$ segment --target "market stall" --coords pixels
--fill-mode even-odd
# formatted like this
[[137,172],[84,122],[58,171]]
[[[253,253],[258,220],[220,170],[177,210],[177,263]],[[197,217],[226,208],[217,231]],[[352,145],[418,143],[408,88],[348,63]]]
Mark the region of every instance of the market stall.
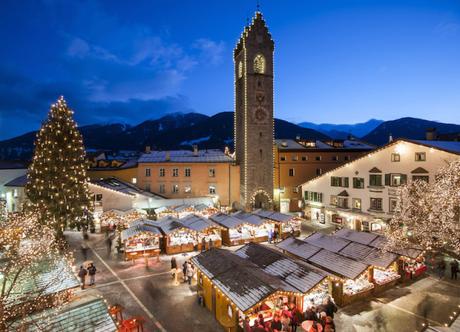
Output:
[[[305,298],[318,287],[328,276],[313,269],[312,270],[290,258],[264,246],[252,243],[243,247],[236,253],[227,250],[217,249],[208,250],[192,258],[192,262],[198,270],[197,276],[198,284],[197,291],[205,306],[213,313],[220,324],[228,331],[235,332],[241,330],[244,318],[249,317],[251,325],[260,314],[264,316],[265,321],[271,321],[274,315],[284,309],[287,304],[294,303],[301,310]],[[271,269],[263,268],[253,262],[260,255],[271,258]],[[294,268],[290,271],[286,270],[284,263]]]
[[174,254],[194,251],[197,247],[198,243],[197,238],[197,232],[185,226],[176,218],[169,216],[159,220],[154,223],[161,231],[163,235],[163,239],[162,248],[166,254]]
[[194,206],[195,211],[194,214],[207,218],[219,212],[220,211],[216,208],[212,206],[209,206],[205,204],[199,204]]
[[288,237],[293,235],[295,236],[299,236],[301,231],[301,219],[293,215],[277,212],[259,209],[252,212],[257,215],[274,223],[276,229],[279,234],[281,234],[281,238],[284,239]]
[[124,256],[126,260],[131,260],[142,257],[158,256],[160,253],[160,240],[162,235],[158,228],[152,225],[151,221],[143,220],[137,220],[128,228],[122,231],[120,235],[124,248]]
[[[211,247],[222,247],[222,242],[221,231],[223,228],[217,224],[210,220],[204,217],[193,214],[192,214],[180,219],[179,222],[186,227],[191,230],[196,232],[197,250],[201,250],[208,249]],[[203,243],[206,246],[203,249]]]
[[232,213],[231,216],[239,219],[244,221],[248,225],[254,225],[253,232],[253,237],[252,242],[264,242],[268,241],[269,234],[274,234],[275,228],[276,226],[274,222],[268,220],[251,213],[247,213],[242,211],[237,211],[239,212]]
[[239,245],[251,242],[266,241],[268,237],[268,231],[266,227],[267,224],[252,220],[238,218],[234,216],[222,213],[220,213],[209,217],[210,220],[222,226],[222,240],[224,245],[229,246]]
[[103,232],[108,229],[113,231],[116,227],[121,226],[125,228],[129,227],[132,222],[138,219],[144,218],[146,216],[146,212],[144,210],[140,210],[132,209],[124,211],[115,209],[104,211],[99,217],[100,224],[101,228],[102,233]]

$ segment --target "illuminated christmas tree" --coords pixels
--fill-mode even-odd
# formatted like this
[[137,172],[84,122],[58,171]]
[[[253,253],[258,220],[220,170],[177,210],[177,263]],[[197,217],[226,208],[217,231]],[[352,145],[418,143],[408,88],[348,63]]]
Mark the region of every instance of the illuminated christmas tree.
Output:
[[90,215],[90,194],[88,188],[88,179],[86,174],[87,166],[85,159],[85,151],[81,135],[73,118],[73,112],[67,105],[62,95],[56,103],[52,105],[46,121],[37,134],[33,159],[28,171],[28,182],[26,186],[26,194],[33,209],[39,212],[39,219],[42,224],[46,224],[54,228],[58,236],[62,236],[63,230],[67,227],[75,228],[86,231],[92,222]]
[[460,221],[459,217],[460,197],[460,160],[450,161],[437,172],[434,182],[429,184],[423,181],[411,181],[406,185],[399,188],[398,201],[394,214],[385,232],[389,240],[387,249],[414,247],[414,245],[420,246],[425,250],[447,252],[456,256],[460,256]]

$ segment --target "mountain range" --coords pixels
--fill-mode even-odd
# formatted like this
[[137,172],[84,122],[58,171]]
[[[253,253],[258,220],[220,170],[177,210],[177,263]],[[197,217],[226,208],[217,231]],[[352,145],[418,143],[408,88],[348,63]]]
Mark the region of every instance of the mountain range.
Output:
[[[195,113],[174,113],[155,120],[148,120],[134,126],[125,124],[98,124],[83,126],[79,128],[83,136],[86,149],[123,150],[130,150],[143,151],[147,145],[156,150],[189,149],[194,144],[198,144],[200,148],[221,148],[233,145],[233,112],[222,112],[211,116]],[[427,128],[436,128],[439,133],[460,133],[460,125],[443,123],[408,117],[390,121],[384,121],[372,119],[366,122],[353,125],[343,125],[302,123],[298,125],[279,119],[275,119],[275,138],[293,139],[299,136],[303,139],[315,139],[324,140],[334,138],[345,138],[350,135],[360,138],[364,141],[377,145],[382,145],[388,142],[390,133],[394,139],[402,137],[412,139],[424,139]],[[0,141],[0,159],[13,159],[26,160],[31,159],[36,132],[30,132],[11,139]]]

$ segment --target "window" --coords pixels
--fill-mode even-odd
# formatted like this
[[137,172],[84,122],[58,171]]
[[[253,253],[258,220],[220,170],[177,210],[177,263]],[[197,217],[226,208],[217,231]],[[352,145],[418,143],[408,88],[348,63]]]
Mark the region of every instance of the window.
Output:
[[165,193],[166,192],[165,188],[165,184],[160,184],[159,187],[159,192],[161,193]]
[[415,155],[415,161],[426,161],[426,153],[424,152],[416,152]]
[[292,161],[298,161],[298,156],[296,155],[292,155],[291,159],[292,157]]
[[290,168],[289,171],[289,176],[291,177],[295,176],[295,169],[294,168]]
[[332,160],[335,161],[339,161],[339,157],[340,156],[336,155],[332,157]]
[[304,194],[304,199],[310,201],[314,202],[318,202],[321,203],[322,201],[322,193],[314,192],[305,191]]
[[316,175],[318,176],[322,174],[323,172],[321,168],[317,168],[316,171]]
[[260,74],[264,74],[265,72],[265,59],[263,55],[261,54],[257,54],[254,59],[254,67],[253,69],[255,73]]
[[316,156],[315,159],[317,161],[321,161],[322,159],[322,157],[320,156]]
[[285,161],[286,159],[286,157],[285,156],[281,156],[280,159],[281,161]]
[[159,171],[159,176],[161,177],[165,177],[165,168],[160,168]]
[[103,198],[103,195],[101,194],[96,194],[95,197],[95,201],[97,202],[101,202]]
[[145,188],[144,186],[145,190],[146,191],[150,192],[151,189],[150,184],[151,183],[145,183]]
[[191,175],[191,169],[189,168],[185,168],[185,177],[190,177]]
[[337,206],[338,202],[338,197],[334,195],[331,195],[330,198],[330,205],[335,206]]
[[150,177],[151,175],[151,169],[150,168],[146,168],[145,171],[145,175],[146,177]]
[[400,162],[400,154],[396,153],[392,153],[391,156],[391,162]]
[[336,187],[348,187],[349,185],[349,178],[347,177],[331,177],[331,186]]
[[381,211],[382,211],[382,198],[370,198],[370,210]]
[[241,78],[243,75],[243,65],[242,61],[239,61],[238,68],[238,78]]
[[134,185],[135,184],[137,183],[137,178],[133,177],[131,181]]
[[216,173],[215,168],[209,168],[208,174],[209,172],[209,177],[215,177]]
[[178,193],[179,191],[179,185],[175,184],[172,186],[172,192],[174,193]]
[[191,191],[191,185],[186,185],[184,188],[184,192],[187,193],[191,193],[192,189]]
[[364,178],[358,177],[353,177],[353,188],[362,189],[364,188]]
[[302,158],[302,161],[306,161],[309,159],[307,158],[309,157],[305,156],[300,157]]
[[357,210],[361,210],[361,199],[355,198],[353,198],[352,201],[352,209]]
[[412,177],[412,181],[424,181],[428,183],[429,183],[429,176],[427,175],[413,175]]
[[348,209],[348,198],[342,197],[337,197],[337,207],[344,208],[344,209]]
[[404,174],[385,174],[385,185],[394,186],[398,186],[406,184],[407,180],[407,176]]
[[179,169],[177,168],[173,168],[172,171],[172,176],[174,177],[178,177],[179,173]]
[[209,194],[216,194],[216,186],[214,185],[209,185]]
[[370,174],[369,177],[369,186],[382,186],[382,175],[380,174]]
[[398,199],[394,197],[390,197],[389,200],[389,212],[395,212],[397,204]]

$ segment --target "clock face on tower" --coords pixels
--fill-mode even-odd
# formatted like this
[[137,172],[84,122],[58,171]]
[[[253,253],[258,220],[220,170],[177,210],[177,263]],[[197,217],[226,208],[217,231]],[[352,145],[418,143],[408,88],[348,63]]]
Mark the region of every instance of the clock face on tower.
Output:
[[264,122],[267,118],[268,115],[266,110],[264,108],[260,107],[258,107],[255,111],[255,120],[258,122]]

